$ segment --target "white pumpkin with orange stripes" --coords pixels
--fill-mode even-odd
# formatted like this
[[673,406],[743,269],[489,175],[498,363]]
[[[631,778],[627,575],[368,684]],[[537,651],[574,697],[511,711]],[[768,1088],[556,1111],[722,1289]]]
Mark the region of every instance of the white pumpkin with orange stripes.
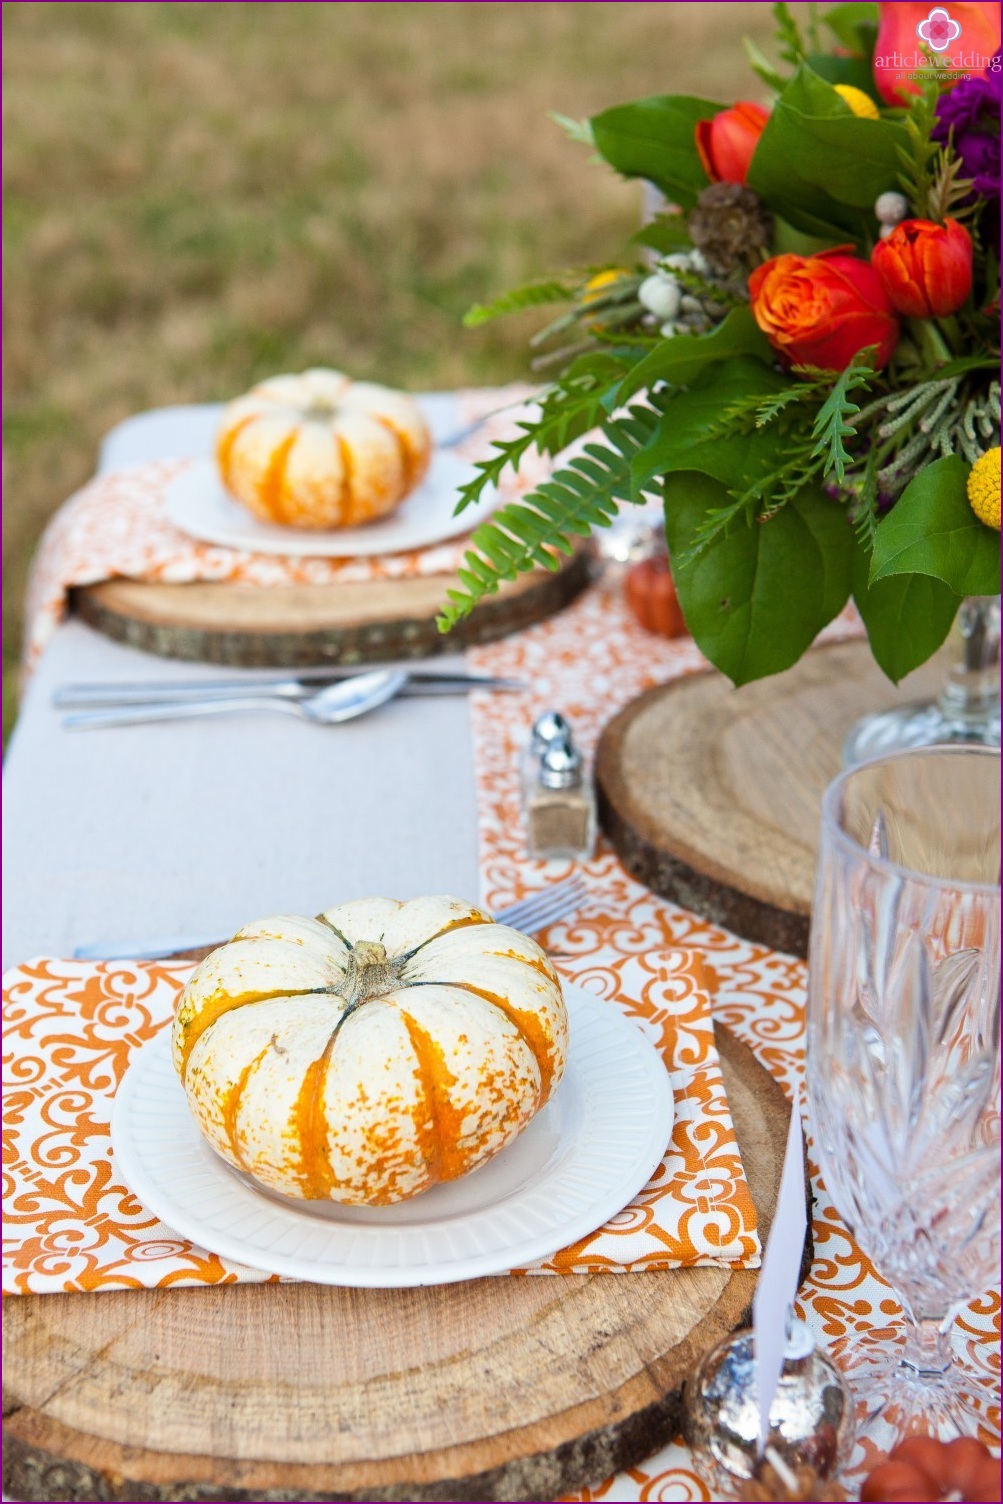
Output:
[[356,382],[337,370],[315,369],[299,375],[281,375],[263,382],[226,407],[216,441],[216,457],[224,486],[261,520],[298,528],[333,529],[365,523],[392,512],[421,481],[431,458],[432,440],[420,409],[406,393],[368,382]]
[[345,903],[313,919],[283,916],[249,924],[197,966],[179,999],[173,1027],[173,1057],[195,1119],[207,1140],[223,1158],[270,1189],[292,1197],[374,1205],[399,1202],[477,1168],[513,1140],[550,1097],[564,1071],[567,1049],[567,1016],[559,980],[550,960],[533,940],[460,900],[432,896],[404,902],[378,898]]

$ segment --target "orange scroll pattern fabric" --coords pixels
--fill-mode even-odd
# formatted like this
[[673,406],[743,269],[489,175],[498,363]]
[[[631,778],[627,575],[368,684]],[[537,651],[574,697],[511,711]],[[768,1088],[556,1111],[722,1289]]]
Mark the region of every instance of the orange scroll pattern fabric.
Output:
[[[646,688],[707,666],[689,638],[670,642],[646,632],[630,617],[615,579],[585,595],[559,615],[511,638],[468,654],[477,671],[516,676],[533,686],[523,695],[474,695],[474,730],[484,903],[498,908],[569,874],[573,863],[529,861],[519,795],[519,753],[535,716],[544,709],[557,708],[569,717],[584,752],[590,758],[601,729],[617,710]],[[590,897],[579,915],[551,927],[545,941],[577,983],[606,997],[618,996],[628,979],[631,995],[637,995],[636,978],[658,955],[690,949],[702,958],[714,1018],[746,1043],[789,1094],[804,1077],[805,963],[734,936],[686,910],[657,898],[629,876],[602,840],[593,860],[575,869],[586,877]],[[822,1183],[805,1124],[814,1199],[814,1263],[796,1308],[829,1351],[875,1328],[892,1338],[902,1319],[896,1301],[845,1228]],[[690,1452],[677,1441],[630,1470],[566,1497],[573,1501],[610,1500],[619,1504],[710,1499],[694,1470]],[[951,1334],[956,1347],[984,1385],[982,1439],[1000,1445],[1000,1291],[985,1293],[962,1312]],[[824,632],[826,640],[859,633],[860,624],[851,608]],[[877,1461],[876,1448],[858,1446],[854,1468]]]
[[[26,599],[25,668],[30,671],[64,616],[69,589],[116,578],[175,583],[226,581],[260,585],[352,583],[453,573],[460,564],[470,539],[467,534],[421,550],[370,558],[285,557],[217,546],[198,541],[175,528],[165,506],[167,487],[195,461],[175,459],[150,462],[97,476],[62,506],[46,528],[34,562]],[[479,389],[457,393],[458,425],[468,424],[507,405],[453,451],[471,461],[488,452],[495,439],[513,432],[520,410],[510,405],[528,398],[531,388],[518,385],[497,389]],[[549,472],[548,463],[530,454],[516,473],[504,476],[498,488],[500,504],[524,493]]]
[[[98,964],[41,959],[10,971],[4,985],[4,1294],[261,1281],[270,1277],[205,1251],[178,1236],[145,1210],[117,1175],[109,1132],[112,1098],[134,1052],[167,1024],[191,967],[187,964],[107,962]],[[676,1094],[676,1122],[664,1160],[646,1190],[606,1227],[524,1273],[566,1273],[673,1267],[691,1263],[759,1262],[754,1209],[744,1180],[714,1044],[709,1002],[699,955],[679,950],[644,958],[618,976],[626,1010],[664,1054]]]

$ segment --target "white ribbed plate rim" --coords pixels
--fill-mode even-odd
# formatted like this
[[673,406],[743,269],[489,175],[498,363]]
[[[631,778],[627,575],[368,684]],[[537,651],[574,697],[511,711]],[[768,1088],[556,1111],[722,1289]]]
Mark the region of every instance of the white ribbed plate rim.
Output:
[[168,1228],[213,1253],[256,1270],[324,1284],[380,1289],[441,1284],[501,1273],[542,1259],[590,1234],[621,1211],[649,1181],[667,1148],[675,1113],[669,1075],[656,1049],[615,1004],[565,983],[570,1029],[567,1069],[554,1097],[515,1141],[476,1172],[393,1207],[365,1208],[297,1202],[265,1193],[229,1168],[202,1139],[170,1060],[169,1027],[136,1051],[115,1095],[111,1124],[113,1166],[129,1188]]
[[488,519],[499,503],[495,488],[487,488],[480,500],[457,516],[453,514],[460,486],[474,477],[475,467],[447,449],[434,452],[425,480],[390,515],[362,526],[325,531],[292,528],[260,521],[224,488],[214,461],[199,459],[170,482],[164,495],[168,518],[179,530],[200,541],[253,552],[298,557],[372,557],[425,548],[466,533]]

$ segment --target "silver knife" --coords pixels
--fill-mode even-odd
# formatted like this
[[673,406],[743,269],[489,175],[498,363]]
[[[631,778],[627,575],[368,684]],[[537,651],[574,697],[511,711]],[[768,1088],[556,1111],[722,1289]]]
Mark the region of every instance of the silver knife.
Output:
[[[290,675],[238,679],[200,680],[167,680],[143,682],[106,682],[62,686],[54,692],[52,702],[57,709],[70,709],[167,703],[175,701],[200,701],[255,696],[270,698],[299,699],[314,693],[326,684],[332,684],[354,676],[363,670],[330,668],[306,670]],[[464,673],[409,671],[409,678],[400,694],[410,697],[466,693],[476,689],[517,692],[529,687],[524,681],[508,678]]]

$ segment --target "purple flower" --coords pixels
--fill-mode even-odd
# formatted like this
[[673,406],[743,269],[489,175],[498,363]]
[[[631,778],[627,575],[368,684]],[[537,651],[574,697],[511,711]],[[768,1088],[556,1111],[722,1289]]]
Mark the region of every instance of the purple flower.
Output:
[[953,146],[961,159],[963,176],[973,180],[973,191],[989,199],[1000,199],[1001,148],[1000,140],[1001,99],[1003,95],[1003,52],[997,51],[987,72],[964,79],[939,98],[936,107],[937,120],[932,131],[933,140],[945,145],[953,129]]

